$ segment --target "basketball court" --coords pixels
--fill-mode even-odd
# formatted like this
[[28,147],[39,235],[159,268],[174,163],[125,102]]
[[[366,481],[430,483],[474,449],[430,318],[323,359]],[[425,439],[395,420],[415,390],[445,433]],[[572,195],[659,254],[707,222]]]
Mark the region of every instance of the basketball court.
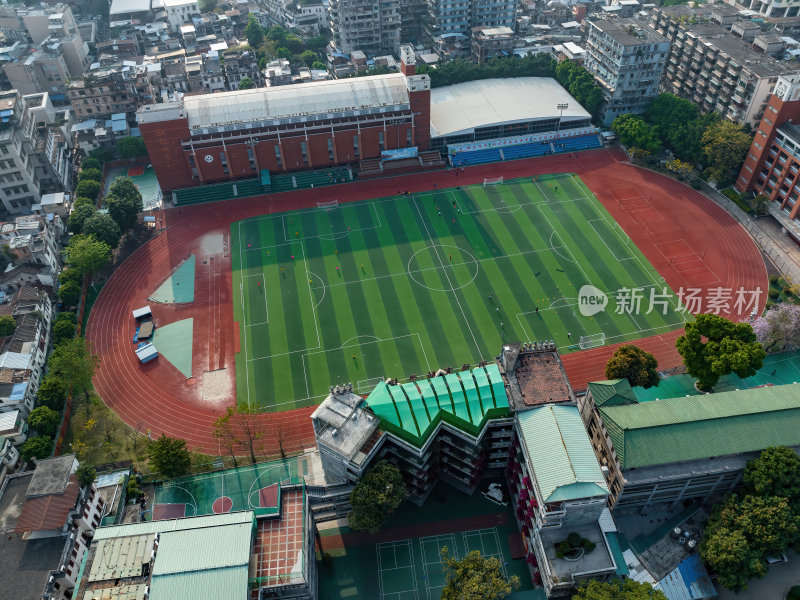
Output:
[[310,466],[303,456],[274,462],[241,467],[199,475],[183,477],[155,485],[153,505],[153,520],[161,520],[245,510],[254,510],[257,515],[278,514],[281,496],[281,484],[302,484]]

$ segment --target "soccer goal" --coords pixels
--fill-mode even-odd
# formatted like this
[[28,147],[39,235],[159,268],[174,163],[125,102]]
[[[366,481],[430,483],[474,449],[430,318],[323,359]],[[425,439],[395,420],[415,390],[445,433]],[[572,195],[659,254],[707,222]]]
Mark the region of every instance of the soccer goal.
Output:
[[579,342],[579,348],[584,349],[593,348],[603,346],[605,343],[605,334],[603,333],[596,334],[584,336],[581,336]]
[[484,179],[483,183],[484,187],[488,185],[498,185],[503,183],[503,176],[496,178],[484,178]]
[[333,201],[321,202],[317,202],[318,210],[330,211],[334,209],[338,208],[338,200],[331,200]]

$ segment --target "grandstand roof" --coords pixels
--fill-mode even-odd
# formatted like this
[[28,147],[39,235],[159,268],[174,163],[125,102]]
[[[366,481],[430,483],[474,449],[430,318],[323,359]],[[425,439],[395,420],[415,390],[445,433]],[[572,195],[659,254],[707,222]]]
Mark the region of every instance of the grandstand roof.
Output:
[[559,104],[569,104],[568,108],[563,112],[563,119],[589,119],[591,115],[559,84],[553,78],[522,77],[518,78],[492,79],[474,81],[431,89],[431,136],[436,137],[473,133],[476,128],[524,122],[540,119],[551,119],[560,117],[560,111],[555,107]]
[[367,404],[381,420],[381,428],[395,434],[418,447],[422,447],[430,435],[442,420],[472,435],[477,435],[489,418],[499,418],[507,416],[509,407],[503,381],[496,363],[470,370],[399,385],[388,385],[384,382],[379,383],[367,399]]
[[[608,403],[598,407],[622,468],[642,467],[760,451],[768,447],[783,445],[793,447],[800,446],[800,383],[744,390],[615,405]],[[608,381],[588,384],[593,397],[597,397],[599,388],[608,386]],[[618,398],[628,382],[623,380],[612,382]]]
[[393,74],[346,79],[311,82],[300,85],[260,88],[184,97],[184,106],[190,128],[213,127],[223,125],[310,116],[325,116],[348,111],[364,110],[401,105],[407,108],[410,103],[404,74]]

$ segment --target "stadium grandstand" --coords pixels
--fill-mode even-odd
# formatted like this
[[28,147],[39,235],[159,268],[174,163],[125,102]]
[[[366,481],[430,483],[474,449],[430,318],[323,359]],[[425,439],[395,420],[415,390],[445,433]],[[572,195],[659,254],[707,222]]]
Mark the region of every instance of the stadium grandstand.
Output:
[[137,120],[162,191],[171,192],[175,203],[202,201],[331,184],[398,170],[418,170],[441,167],[445,160],[457,166],[576,151],[602,145],[589,113],[553,79],[532,77],[473,81],[431,90],[429,75],[416,74],[414,51],[409,47],[402,47],[400,73],[276,87],[187,96],[178,101],[142,106],[137,113]]

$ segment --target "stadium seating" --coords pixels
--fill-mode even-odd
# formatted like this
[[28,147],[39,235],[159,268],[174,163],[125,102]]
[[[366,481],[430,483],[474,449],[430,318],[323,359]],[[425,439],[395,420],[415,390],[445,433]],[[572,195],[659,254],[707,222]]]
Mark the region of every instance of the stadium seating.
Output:
[[256,196],[270,191],[269,187],[262,186],[259,179],[245,179],[229,182],[203,185],[174,191],[174,201],[176,205],[182,205],[231,199],[231,198]]
[[536,143],[522,144],[504,147],[503,149],[503,154],[506,160],[512,160],[531,157],[541,156],[547,154],[552,150],[549,143],[543,144],[539,142]]
[[451,163],[455,166],[465,166],[493,162],[500,162],[502,159],[499,149],[484,149],[467,152],[460,152],[452,156]]
[[272,191],[275,192],[287,191],[295,189],[301,189],[331,185],[335,183],[347,182],[351,181],[350,176],[350,170],[346,167],[339,167],[328,169],[319,169],[311,171],[300,171],[289,174],[272,174]]
[[588,149],[599,148],[601,147],[601,143],[597,134],[590,134],[592,135],[587,135],[561,139],[553,142],[556,152],[569,152]]

